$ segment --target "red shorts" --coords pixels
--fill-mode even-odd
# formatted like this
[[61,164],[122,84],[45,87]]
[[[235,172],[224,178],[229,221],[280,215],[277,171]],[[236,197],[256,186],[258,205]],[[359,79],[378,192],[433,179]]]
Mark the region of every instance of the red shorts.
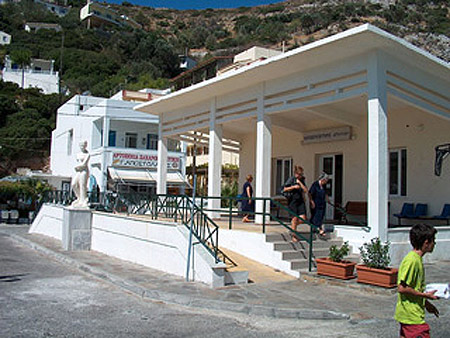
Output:
[[404,324],[400,323],[400,337],[411,338],[430,338],[430,329],[429,325],[425,323],[423,324]]

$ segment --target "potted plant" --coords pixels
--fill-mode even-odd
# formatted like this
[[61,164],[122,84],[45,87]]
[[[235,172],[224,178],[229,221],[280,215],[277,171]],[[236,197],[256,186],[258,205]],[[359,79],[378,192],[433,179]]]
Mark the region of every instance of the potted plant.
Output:
[[389,252],[390,242],[382,243],[378,237],[371,239],[370,243],[365,243],[359,248],[361,257],[363,264],[356,266],[357,274],[357,282],[375,285],[390,288],[395,287],[397,284],[398,269],[389,267],[390,261],[390,257]]
[[349,254],[350,248],[347,240],[340,248],[335,245],[330,247],[329,256],[324,258],[316,258],[317,270],[317,274],[322,275],[329,276],[341,279],[349,279],[354,278],[354,268],[356,263],[348,261],[342,259]]

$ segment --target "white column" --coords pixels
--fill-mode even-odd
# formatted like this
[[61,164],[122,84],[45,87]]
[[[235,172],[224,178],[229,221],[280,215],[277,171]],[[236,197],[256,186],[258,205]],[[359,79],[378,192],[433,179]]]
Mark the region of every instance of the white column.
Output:
[[368,69],[368,190],[367,194],[368,204],[368,225],[371,227],[369,239],[377,236],[383,241],[387,241],[388,215],[388,178],[389,174],[388,169],[388,141],[387,118],[387,101],[386,70],[384,66],[382,55],[374,53],[369,56]]
[[157,194],[167,194],[167,138],[163,136],[162,130],[163,122],[163,116],[161,115],[159,120],[158,141],[158,151],[157,174]]
[[[222,138],[223,130],[222,126],[215,123],[216,107],[216,101],[215,98],[211,101],[210,116],[209,145],[209,153],[208,176],[208,196],[219,197],[221,196],[221,185],[222,163]],[[212,209],[216,210],[220,208],[220,199],[208,199],[208,209]],[[208,216],[211,218],[216,218],[220,217],[220,212],[208,212]]]
[[[101,168],[101,179],[98,183],[100,187],[100,190],[104,192],[105,191],[107,190],[107,178],[108,174],[107,172],[108,168],[107,155],[106,151],[102,151]],[[109,117],[105,115],[103,120],[102,133],[102,147],[104,148],[108,147],[109,143],[110,118]]]
[[103,125],[102,130],[103,128],[102,143],[103,147],[108,147],[109,145],[109,137],[110,123],[110,119],[109,117],[105,115],[103,121]]
[[[270,116],[265,115],[264,108],[264,87],[262,84],[257,100],[257,131],[256,154],[255,190],[255,197],[270,197],[271,167],[272,141],[272,134],[271,130],[272,128]],[[256,201],[255,208],[255,212],[263,212],[263,201]],[[263,215],[255,215],[255,223],[259,224],[263,223]],[[270,203],[266,203],[266,207],[265,210],[267,214],[270,210]],[[267,222],[271,217],[266,217]]]

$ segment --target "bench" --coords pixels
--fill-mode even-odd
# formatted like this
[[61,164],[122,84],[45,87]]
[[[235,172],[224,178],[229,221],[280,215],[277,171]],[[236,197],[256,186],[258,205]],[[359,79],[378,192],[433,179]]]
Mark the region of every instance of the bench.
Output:
[[360,223],[367,224],[367,201],[348,201],[346,204],[344,209],[345,213],[342,214],[340,221],[343,224],[351,224],[348,222],[355,223]]

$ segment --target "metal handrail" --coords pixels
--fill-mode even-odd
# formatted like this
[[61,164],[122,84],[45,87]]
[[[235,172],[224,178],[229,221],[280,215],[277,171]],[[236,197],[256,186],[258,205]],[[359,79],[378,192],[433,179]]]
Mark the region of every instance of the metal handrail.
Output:
[[[266,218],[270,218],[289,231],[290,234],[308,243],[309,247],[308,262],[308,268],[310,272],[312,270],[313,246],[313,233],[319,228],[307,220],[296,214],[288,208],[276,200],[269,197],[231,197],[233,196],[225,197],[203,196],[199,196],[202,202],[201,201],[202,208],[203,206],[203,200],[214,199],[229,200],[228,204],[230,207],[227,209],[222,209],[204,208],[203,211],[210,212],[225,212],[226,210],[229,217],[229,229],[232,230],[232,214],[242,214],[242,211],[232,209],[231,207],[233,201],[251,200],[254,201],[263,201],[263,212],[249,211],[245,212],[252,215],[263,215],[262,232],[265,233],[266,223]],[[292,217],[296,217],[303,221],[303,224],[310,226],[309,238],[306,237],[301,233],[291,228],[291,226],[287,224],[277,217],[270,213],[270,206],[268,211],[266,206],[268,205],[274,205],[287,212]]]
[[[112,194],[113,198],[109,199],[110,205],[105,207],[105,209],[117,212],[125,212],[128,214],[142,214],[149,215],[154,219],[161,217],[168,218],[178,222],[178,220],[189,229],[192,220],[193,228],[193,235],[215,259],[215,263],[221,262],[235,266],[238,265],[222,251],[218,245],[218,225],[203,212],[202,208],[193,203],[191,198],[185,195],[175,195],[157,194],[153,195],[134,193],[118,193]],[[194,212],[193,214],[189,211],[193,208]]]

